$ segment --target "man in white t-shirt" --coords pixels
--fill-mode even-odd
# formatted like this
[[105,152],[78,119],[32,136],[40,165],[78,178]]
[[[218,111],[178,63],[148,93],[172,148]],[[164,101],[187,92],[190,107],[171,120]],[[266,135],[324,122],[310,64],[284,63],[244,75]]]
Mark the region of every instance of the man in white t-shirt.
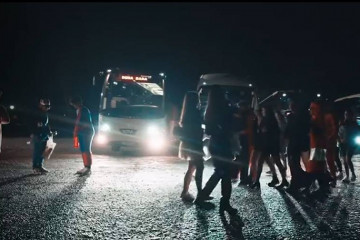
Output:
[[[10,123],[10,119],[6,109],[4,106],[0,105],[0,154],[1,152],[2,135],[2,124],[8,124]],[[3,93],[1,89],[0,92],[0,100],[1,100]]]

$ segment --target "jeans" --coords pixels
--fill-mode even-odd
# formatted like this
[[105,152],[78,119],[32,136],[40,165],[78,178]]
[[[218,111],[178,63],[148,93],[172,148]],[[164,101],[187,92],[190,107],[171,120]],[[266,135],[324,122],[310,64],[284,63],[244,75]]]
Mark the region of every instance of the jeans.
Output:
[[46,147],[47,141],[42,141],[35,137],[34,136],[33,143],[33,168],[41,168],[43,165],[44,159],[43,154]]

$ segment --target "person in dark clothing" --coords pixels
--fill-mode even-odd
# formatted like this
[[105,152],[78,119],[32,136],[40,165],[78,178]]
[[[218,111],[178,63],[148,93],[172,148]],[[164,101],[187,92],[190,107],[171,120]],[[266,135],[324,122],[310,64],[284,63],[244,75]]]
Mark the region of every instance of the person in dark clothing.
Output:
[[237,209],[231,207],[230,202],[231,193],[232,189],[231,180],[232,169],[234,168],[233,158],[231,144],[232,129],[230,124],[232,120],[233,114],[226,100],[223,92],[220,86],[213,86],[209,92],[207,109],[205,115],[205,133],[211,136],[209,149],[211,154],[215,170],[196,200],[195,203],[200,203],[204,201],[207,196],[208,197],[221,179],[221,189],[222,197],[220,201],[220,212],[226,211],[230,214],[237,214]]
[[253,117],[250,112],[246,103],[247,102],[240,102],[239,106],[239,110],[234,119],[235,123],[234,124],[234,130],[239,133],[237,136],[239,139],[240,149],[239,154],[235,156],[235,160],[238,164],[238,167],[235,169],[233,178],[237,177],[240,171],[240,181],[239,185],[248,185],[251,181],[249,174],[250,147],[250,136],[252,130],[251,127],[251,121],[253,121]]
[[[1,153],[2,137],[2,125],[9,124],[10,122],[10,118],[8,113],[5,107],[0,104],[0,155]],[[0,102],[3,94],[3,92],[0,88]]]
[[[344,183],[349,183],[350,181],[355,181],[356,177],[353,164],[352,162],[352,158],[356,149],[356,145],[355,140],[356,137],[359,132],[359,126],[358,126],[353,113],[349,108],[344,114],[344,119],[339,128],[339,133],[338,133],[340,140],[340,155],[344,162],[346,176],[343,180]],[[349,178],[349,168],[352,174],[351,179]]]
[[77,138],[79,144],[82,155],[84,166],[84,168],[76,172],[80,175],[85,175],[91,171],[92,160],[92,156],[91,147],[93,139],[95,132],[94,127],[92,121],[91,114],[88,108],[83,105],[82,98],[77,96],[70,99],[70,104],[76,109],[77,115],[75,126],[73,134],[75,142]]
[[287,115],[287,125],[284,134],[288,144],[287,148],[288,162],[291,174],[291,179],[289,188],[287,190],[288,192],[293,193],[300,189],[300,188],[309,186],[312,182],[311,178],[302,168],[300,162],[301,157],[306,165],[310,155],[310,135],[309,137],[310,129],[310,115],[304,107],[299,106],[298,102],[294,101],[290,101],[290,108],[291,112]]
[[41,99],[38,106],[38,111],[34,113],[34,114],[31,120],[30,127],[31,137],[33,144],[33,170],[35,174],[40,174],[50,172],[45,168],[43,167],[44,159],[43,155],[46,148],[46,145],[50,135],[51,135],[51,131],[49,125],[49,118],[47,113],[50,108],[50,101],[47,99]]
[[181,194],[181,198],[185,201],[189,201],[190,202],[194,201],[194,197],[189,193],[189,187],[194,172],[195,170],[195,180],[198,193],[202,191],[202,177],[204,168],[204,164],[202,156],[202,139],[203,131],[201,127],[202,121],[201,114],[198,108],[199,101],[198,97],[197,92],[190,91],[186,93],[184,98],[183,103],[179,124],[181,129],[180,134],[179,158],[183,159],[188,161],[188,169],[184,177],[184,181],[183,190]]
[[[277,121],[275,117],[274,112],[270,107],[263,107],[262,110],[263,119],[260,125],[261,130],[263,139],[263,147],[258,165],[257,178],[256,183],[258,183],[261,175],[263,164],[266,160],[273,175],[273,180],[267,185],[273,187],[280,182],[277,177],[275,168],[274,163],[277,165],[280,172],[282,176],[282,182],[280,185],[281,187],[288,186],[288,182],[287,182],[285,169],[280,160],[280,130]],[[273,161],[270,160],[270,157],[272,157]]]

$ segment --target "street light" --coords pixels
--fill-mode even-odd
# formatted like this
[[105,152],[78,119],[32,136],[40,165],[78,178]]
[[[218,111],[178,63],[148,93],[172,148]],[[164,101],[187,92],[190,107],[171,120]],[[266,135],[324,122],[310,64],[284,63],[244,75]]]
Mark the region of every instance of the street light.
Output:
[[285,97],[288,95],[285,93],[283,93],[282,96]]
[[14,105],[10,105],[9,107],[12,111],[13,109],[14,111],[15,107]]
[[320,98],[321,96],[320,92],[319,94],[318,92],[317,97]]

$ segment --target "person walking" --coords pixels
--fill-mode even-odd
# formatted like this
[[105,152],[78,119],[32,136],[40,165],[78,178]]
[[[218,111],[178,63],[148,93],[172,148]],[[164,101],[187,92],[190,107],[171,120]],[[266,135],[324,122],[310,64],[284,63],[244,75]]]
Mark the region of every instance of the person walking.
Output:
[[93,139],[95,132],[90,111],[88,108],[83,105],[82,97],[78,96],[74,96],[70,101],[70,105],[76,109],[77,118],[76,116],[75,126],[73,134],[75,146],[79,145],[83,160],[84,168],[76,172],[76,174],[83,175],[87,174],[91,171],[92,161],[92,154],[91,147]]
[[30,124],[31,138],[33,145],[33,153],[32,160],[33,170],[35,174],[41,174],[50,172],[45,168],[43,167],[44,161],[44,153],[46,146],[48,140],[51,135],[51,130],[50,130],[48,113],[47,113],[50,109],[51,105],[50,104],[50,100],[45,98],[39,100],[38,110],[34,112]]
[[[273,177],[272,181],[267,184],[271,187],[275,187],[279,182],[274,164],[276,164],[282,176],[282,181],[279,187],[285,187],[289,185],[286,178],[286,173],[285,169],[280,160],[280,130],[273,111],[270,107],[263,107],[262,112],[263,120],[261,126],[262,135],[264,139],[264,145],[263,149],[258,166],[257,177],[257,182],[259,182],[262,171],[263,165],[266,160],[271,170]],[[273,161],[269,158],[271,157]]]
[[[0,105],[0,153],[1,155],[2,138],[2,125],[11,123],[10,122],[10,118],[8,113],[6,109],[3,105]],[[0,101],[2,100],[3,92],[4,91],[0,90]]]
[[220,213],[226,211],[230,214],[236,214],[237,210],[230,205],[230,200],[232,189],[231,180],[231,176],[234,167],[231,143],[232,132],[231,123],[233,116],[233,114],[226,100],[223,92],[220,86],[216,85],[211,87],[208,97],[208,103],[205,114],[205,133],[211,136],[209,150],[211,154],[214,167],[214,172],[206,184],[204,188],[200,193],[194,203],[200,204],[208,197],[221,179],[221,192],[222,196],[220,202]]
[[190,91],[185,94],[183,101],[179,125],[181,130],[179,136],[180,140],[179,151],[179,158],[188,161],[188,168],[186,173],[184,179],[183,189],[180,197],[185,201],[189,202],[193,202],[195,198],[189,193],[189,188],[192,178],[194,171],[195,173],[195,181],[198,193],[200,193],[202,189],[202,179],[204,167],[204,163],[202,151],[202,141],[203,131],[201,127],[202,121],[200,112],[198,108],[199,100],[197,93],[198,92]]
[[[340,140],[340,155],[344,163],[345,171],[346,175],[342,182],[349,183],[350,181],[355,181],[356,177],[352,160],[353,155],[356,148],[355,138],[359,132],[359,128],[353,114],[352,110],[350,108],[344,112],[344,119],[339,128],[339,133],[338,133]],[[349,175],[349,168],[352,174],[351,179]]]
[[286,190],[287,192],[292,193],[296,193],[300,188],[310,186],[312,182],[312,179],[310,175],[302,169],[300,160],[302,159],[305,166],[308,161],[309,156],[310,152],[310,117],[308,112],[299,102],[295,97],[289,103],[289,107],[291,112],[287,115],[287,125],[285,129],[284,135],[287,142],[287,150],[288,162],[290,170],[291,175],[290,186]]
[[325,120],[325,116],[321,102],[312,102],[310,106],[311,121],[310,132],[310,147],[311,149],[310,158],[307,165],[307,172],[311,174],[313,180],[317,180],[319,184],[319,191],[323,193],[329,192],[329,183],[331,180],[327,171],[326,153],[327,143],[327,137],[326,139],[327,132]]

